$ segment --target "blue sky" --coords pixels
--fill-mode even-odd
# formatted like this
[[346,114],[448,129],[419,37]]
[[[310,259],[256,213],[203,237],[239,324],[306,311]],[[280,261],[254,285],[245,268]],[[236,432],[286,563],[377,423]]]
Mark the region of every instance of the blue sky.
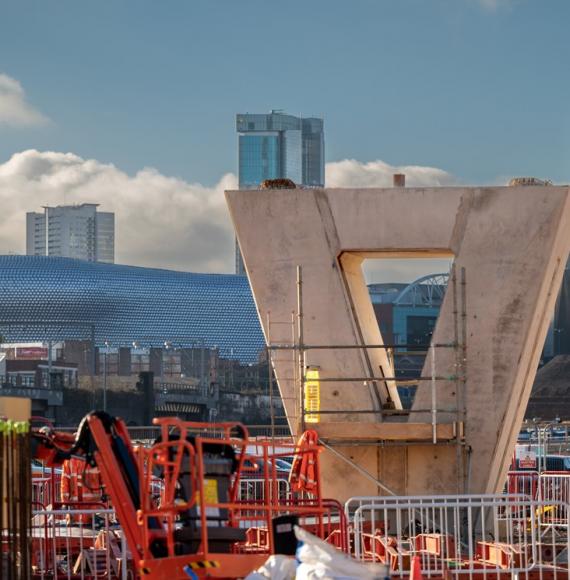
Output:
[[[250,0],[4,0],[0,14],[0,253],[25,252],[25,213],[46,204],[96,202],[116,214],[116,258],[121,263],[208,272],[233,272],[234,236],[222,191],[236,186],[237,141],[234,114],[282,109],[295,114],[324,116],[326,134],[327,186],[388,186],[395,171],[405,171],[409,185],[504,184],[513,176],[529,175],[570,183],[570,74],[569,0]],[[385,267],[374,281],[404,281],[437,267],[428,264],[425,271],[406,265]]]
[[295,113],[323,115],[326,123],[327,161],[355,158],[362,162],[380,159],[393,164],[418,164],[442,168],[466,183],[489,183],[514,175],[535,175],[570,182],[570,78],[568,74],[570,3],[566,0],[315,0],[276,2],[269,0],[104,0],[85,2],[66,0],[4,1],[0,21],[0,71],[20,82],[30,103],[52,121],[40,127],[0,128],[0,162],[6,161],[13,153],[31,148],[67,152],[114,164],[130,174],[148,165],[164,174],[211,185],[236,168],[235,112],[282,109]]

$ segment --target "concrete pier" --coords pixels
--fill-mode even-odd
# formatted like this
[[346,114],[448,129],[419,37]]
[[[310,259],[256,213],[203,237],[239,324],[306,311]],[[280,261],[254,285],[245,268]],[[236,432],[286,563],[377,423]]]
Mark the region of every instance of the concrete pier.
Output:
[[[393,417],[400,405],[392,363],[384,349],[305,350],[305,364],[318,367],[321,379],[340,377],[363,379],[321,383],[321,410],[326,410],[317,426],[323,439],[335,450],[323,454],[325,494],[340,499],[348,496],[394,492],[399,494],[474,493],[500,491],[528,399],[570,247],[570,206],[569,187],[518,187],[480,188],[300,189],[225,192],[265,335],[271,343],[293,344],[291,325],[279,324],[298,316],[297,268],[302,267],[303,345],[361,345],[384,344],[371,305],[362,270],[362,260],[369,258],[453,257],[456,276],[453,292],[448,287],[432,342],[456,344],[456,348],[436,349],[435,409],[431,383],[420,384],[411,415]],[[300,363],[289,350],[274,356],[274,367],[290,424],[295,432],[301,428]]]

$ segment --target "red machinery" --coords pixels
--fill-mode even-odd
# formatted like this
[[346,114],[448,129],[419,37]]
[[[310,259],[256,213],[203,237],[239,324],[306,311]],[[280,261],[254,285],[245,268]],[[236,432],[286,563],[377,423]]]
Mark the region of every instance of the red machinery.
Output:
[[[209,424],[184,422],[176,418],[160,418],[153,421],[161,427],[161,435],[151,448],[133,447],[124,421],[101,412],[92,412],[83,419],[75,436],[43,430],[34,433],[35,457],[54,467],[70,457],[81,457],[100,470],[105,488],[117,515],[138,573],[148,579],[202,577],[233,578],[242,577],[263,563],[275,551],[274,518],[281,516],[293,517],[314,533],[337,543],[343,515],[336,503],[322,500],[318,461],[319,447],[314,439],[286,450],[279,444],[279,453],[271,441],[256,444],[256,456],[248,455],[248,431],[243,425],[236,423]],[[292,455],[310,458],[297,464],[311,464],[311,490],[295,484],[295,491],[283,494],[279,486],[274,459]],[[248,474],[245,465],[255,464],[256,459],[263,469],[263,497],[251,500],[239,493]],[[156,479],[161,482],[160,501],[156,500]]]

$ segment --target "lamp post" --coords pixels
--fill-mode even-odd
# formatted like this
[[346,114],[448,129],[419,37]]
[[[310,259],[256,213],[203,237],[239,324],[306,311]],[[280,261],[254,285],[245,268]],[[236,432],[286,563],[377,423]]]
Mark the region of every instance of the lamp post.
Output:
[[104,356],[103,363],[103,372],[104,376],[103,387],[103,411],[106,412],[107,410],[107,356],[109,344],[106,340],[104,344],[105,346]]
[[538,446],[541,460],[539,464],[539,473],[547,470],[547,451],[548,431],[552,429],[555,425],[561,424],[561,419],[557,416],[554,421],[550,421],[541,427],[538,427]]
[[174,356],[169,353],[170,349],[176,350],[172,342],[168,341],[164,341],[164,348],[166,351],[166,357],[162,356],[163,362],[163,375],[165,375],[165,381],[172,380],[172,376],[173,374],[172,370],[173,362],[171,357]]

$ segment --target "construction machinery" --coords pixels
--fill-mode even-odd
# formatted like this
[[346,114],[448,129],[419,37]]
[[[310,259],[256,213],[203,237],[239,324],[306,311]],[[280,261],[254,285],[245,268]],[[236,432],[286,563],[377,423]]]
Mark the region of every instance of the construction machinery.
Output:
[[[469,574],[471,578],[511,578],[516,574],[531,578],[570,578],[566,554],[570,551],[569,475],[543,473],[535,484],[527,472],[514,472],[504,494],[399,497],[359,496],[350,498],[344,506],[322,497],[319,463],[320,447],[316,431],[306,431],[296,444],[284,441],[250,439],[246,426],[238,423],[193,423],[174,418],[156,418],[161,433],[151,446],[133,446],[124,421],[101,412],[92,412],[84,418],[75,434],[59,432],[46,427],[32,432],[32,456],[43,464],[53,483],[63,462],[74,457],[99,470],[109,503],[97,506],[53,502],[58,493],[32,494],[31,554],[28,577],[41,579],[148,578],[242,578],[263,565],[271,554],[294,555],[297,545],[293,526],[298,525],[358,561],[384,564],[392,577],[406,579],[416,567],[435,580]],[[285,478],[278,466],[282,458],[294,457],[289,478]],[[50,505],[40,505],[42,497],[52,498]]]
[[[161,434],[151,447],[133,447],[124,421],[102,412],[93,412],[84,417],[75,435],[44,429],[33,432],[33,456],[53,469],[72,457],[84,458],[86,465],[97,467],[127,545],[134,574],[148,579],[201,577],[226,578],[244,577],[277,551],[294,553],[293,524],[299,523],[321,538],[329,538],[346,550],[346,536],[338,533],[342,509],[339,505],[322,499],[320,491],[319,450],[316,440],[307,436],[301,445],[264,441],[251,445],[246,427],[238,423],[189,423],[176,418],[158,418],[153,422],[160,426]],[[294,455],[296,459],[292,484],[284,494],[276,469],[277,459]],[[248,476],[253,469],[257,474],[254,482],[263,492],[248,496],[252,480]],[[287,537],[292,538],[293,546],[287,548]]]

